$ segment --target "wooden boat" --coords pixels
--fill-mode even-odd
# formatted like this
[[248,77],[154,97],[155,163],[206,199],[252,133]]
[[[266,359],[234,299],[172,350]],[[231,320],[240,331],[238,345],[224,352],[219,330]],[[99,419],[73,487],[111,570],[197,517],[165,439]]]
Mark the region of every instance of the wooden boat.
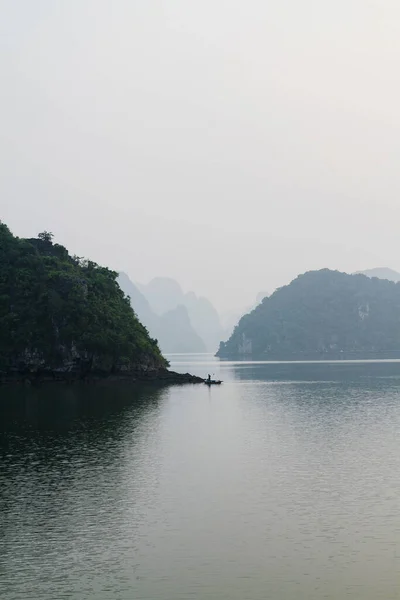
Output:
[[212,385],[218,385],[222,384],[222,381],[220,380],[210,380],[206,379],[205,381],[204,379],[204,383],[209,386]]

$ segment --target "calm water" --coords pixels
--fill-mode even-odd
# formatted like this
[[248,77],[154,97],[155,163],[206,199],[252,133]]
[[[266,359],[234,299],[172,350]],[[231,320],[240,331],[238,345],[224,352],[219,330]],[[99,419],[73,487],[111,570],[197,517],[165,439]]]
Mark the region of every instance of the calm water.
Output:
[[0,388],[0,596],[2,600],[241,600],[400,599],[400,363],[273,364],[251,363],[216,363],[208,357],[174,357],[173,369],[220,376],[225,382],[222,387],[188,386],[159,389],[141,387],[44,387],[40,390]]

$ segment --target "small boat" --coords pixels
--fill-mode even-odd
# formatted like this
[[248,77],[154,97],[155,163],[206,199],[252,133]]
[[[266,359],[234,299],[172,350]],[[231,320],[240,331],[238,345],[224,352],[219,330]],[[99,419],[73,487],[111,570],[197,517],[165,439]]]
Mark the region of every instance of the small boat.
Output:
[[222,384],[222,381],[220,380],[205,379],[204,382],[205,384],[209,386],[212,385],[218,385]]

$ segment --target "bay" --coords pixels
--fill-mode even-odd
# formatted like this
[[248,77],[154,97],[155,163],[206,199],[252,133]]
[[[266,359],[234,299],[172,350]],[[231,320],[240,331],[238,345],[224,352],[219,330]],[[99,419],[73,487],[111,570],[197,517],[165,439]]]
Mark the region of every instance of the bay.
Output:
[[132,600],[175,600],[356,599],[399,598],[400,560],[400,361],[308,363],[219,362],[209,355],[169,356],[172,369],[224,379],[223,386],[184,385],[171,387],[96,385],[69,386],[49,385],[40,388],[4,387],[0,388],[0,597],[9,600]]

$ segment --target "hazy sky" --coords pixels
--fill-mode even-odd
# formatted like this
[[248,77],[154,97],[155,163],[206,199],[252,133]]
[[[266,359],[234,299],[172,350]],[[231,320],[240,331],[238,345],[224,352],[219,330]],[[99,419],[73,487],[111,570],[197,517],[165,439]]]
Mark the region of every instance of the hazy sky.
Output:
[[326,267],[349,271],[384,265],[400,270],[400,2],[393,0],[0,0],[1,135],[0,216],[18,236],[31,236],[47,228],[74,253],[128,272],[133,279],[145,282],[157,274],[177,278],[184,287],[209,296],[220,309],[250,304],[259,290],[272,290],[305,270]]

